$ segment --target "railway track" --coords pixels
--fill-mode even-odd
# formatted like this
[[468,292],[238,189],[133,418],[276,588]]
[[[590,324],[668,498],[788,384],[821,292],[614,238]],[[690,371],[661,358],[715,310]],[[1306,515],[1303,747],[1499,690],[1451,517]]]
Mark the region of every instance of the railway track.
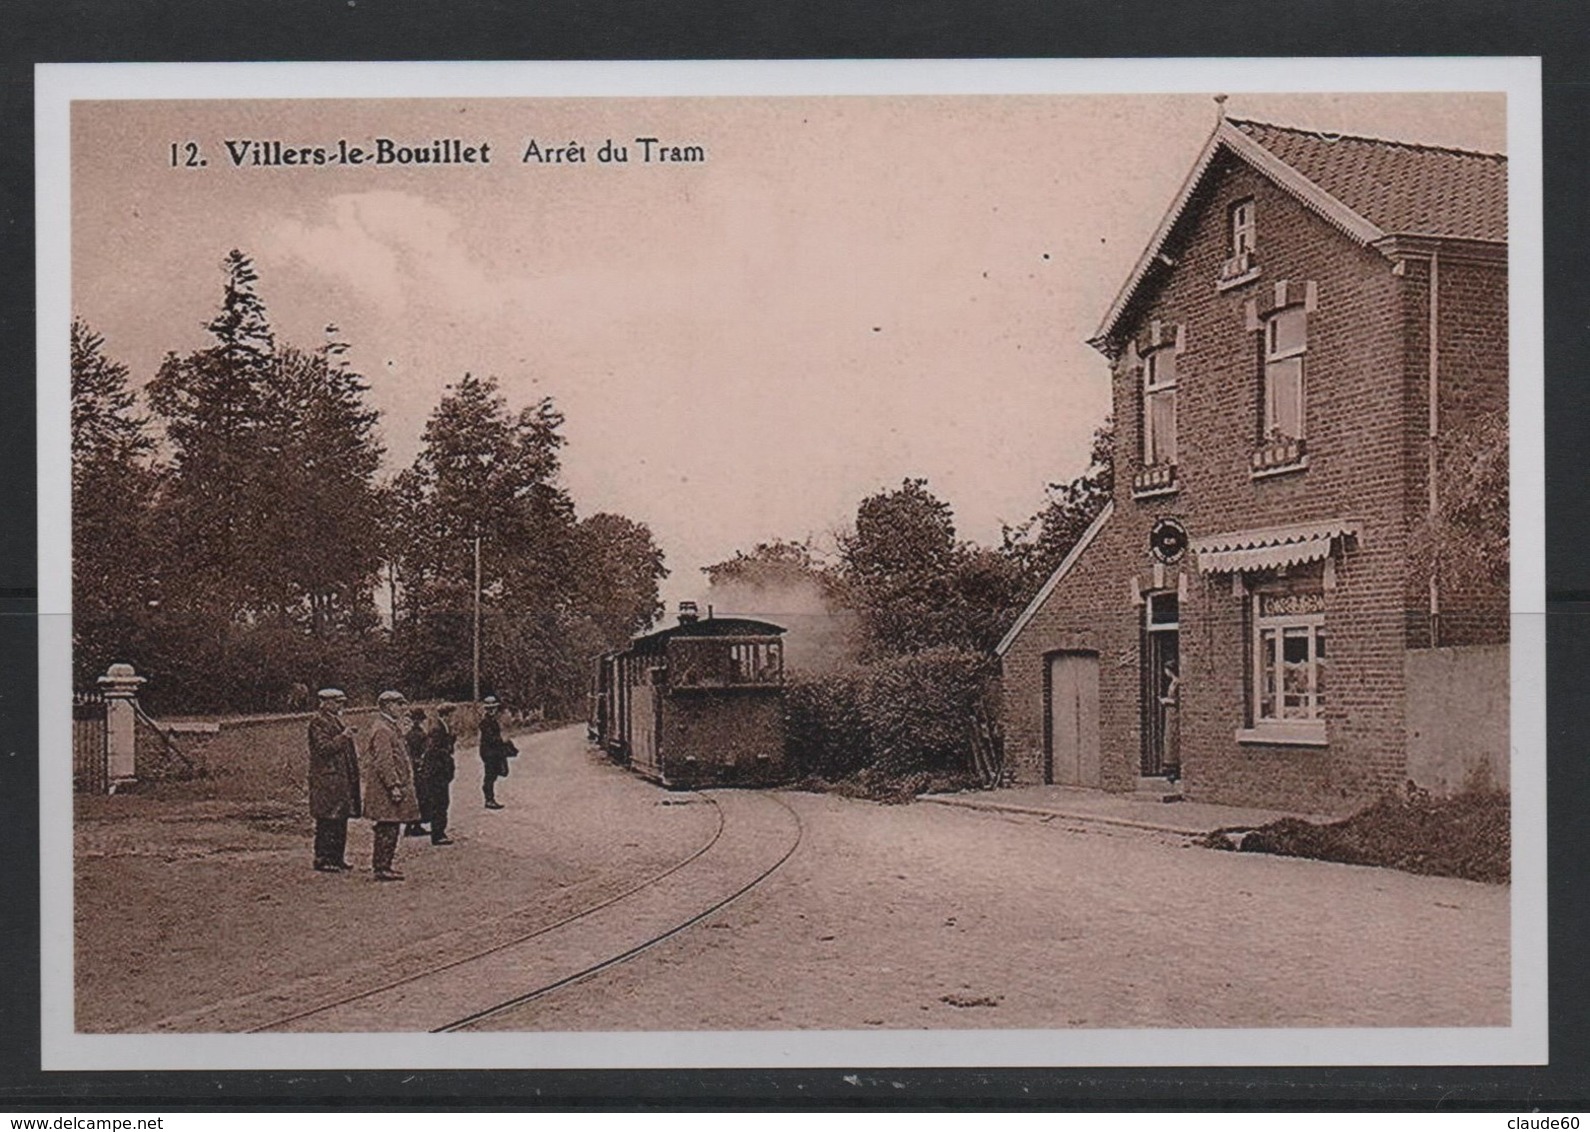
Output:
[[768,881],[799,848],[803,831],[797,813],[777,795],[743,791],[691,792],[713,806],[719,819],[708,842],[683,860],[612,897],[556,921],[368,987],[267,1018],[245,1028],[245,1032],[459,1032],[482,1027],[504,1028],[503,1023],[529,1013],[537,1000],[630,961],[728,907]]

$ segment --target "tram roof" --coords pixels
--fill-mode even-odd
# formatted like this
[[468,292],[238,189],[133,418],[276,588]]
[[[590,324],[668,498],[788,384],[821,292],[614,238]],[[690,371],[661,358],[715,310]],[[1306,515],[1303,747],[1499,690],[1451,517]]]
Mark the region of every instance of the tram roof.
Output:
[[689,622],[684,622],[665,629],[634,637],[631,641],[631,648],[648,650],[660,647],[670,639],[679,638],[705,638],[731,636],[778,636],[786,631],[784,627],[770,622],[746,618],[730,617],[708,617]]

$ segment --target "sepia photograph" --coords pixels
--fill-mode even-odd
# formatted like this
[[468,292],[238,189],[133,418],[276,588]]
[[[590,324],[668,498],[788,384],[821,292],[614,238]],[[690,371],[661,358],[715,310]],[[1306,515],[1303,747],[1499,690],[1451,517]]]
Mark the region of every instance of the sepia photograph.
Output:
[[519,87],[458,68],[159,68],[147,79],[60,66],[41,116],[41,353],[42,473],[60,472],[56,585],[71,614],[45,643],[44,716],[72,756],[45,745],[45,1055],[59,1068],[927,1064],[1495,1063],[1544,1060],[1544,855],[1514,832],[1544,809],[1544,664],[1534,608],[1541,539],[1540,397],[1538,72],[1532,60],[1388,60],[1347,73],[1320,61],[1188,61],[1150,89],[1137,68],[943,73],[785,70],[769,90],[614,67],[587,83],[535,69]]

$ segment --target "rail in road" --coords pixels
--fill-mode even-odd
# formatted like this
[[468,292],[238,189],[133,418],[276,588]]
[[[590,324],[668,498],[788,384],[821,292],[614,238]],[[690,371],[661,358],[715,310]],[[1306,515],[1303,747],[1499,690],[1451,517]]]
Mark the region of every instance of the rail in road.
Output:
[[456,1032],[532,1009],[536,999],[601,974],[682,933],[755,890],[788,861],[800,844],[803,828],[796,812],[774,794],[726,790],[698,793],[717,813],[716,827],[707,841],[685,858],[620,893],[548,924],[522,931],[461,955],[451,955],[373,986],[304,1003],[302,995],[262,992],[246,999],[163,1021],[158,1030],[273,1032]]

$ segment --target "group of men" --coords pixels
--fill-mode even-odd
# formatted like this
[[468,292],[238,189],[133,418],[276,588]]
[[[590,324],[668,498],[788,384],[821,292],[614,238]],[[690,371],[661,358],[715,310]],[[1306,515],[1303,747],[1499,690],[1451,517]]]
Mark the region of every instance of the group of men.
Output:
[[[352,728],[343,719],[348,697],[338,688],[319,691],[319,710],[308,725],[309,766],[308,785],[310,812],[315,820],[314,869],[324,872],[345,872],[353,868],[345,858],[348,819],[362,816],[374,822],[373,873],[382,882],[404,879],[394,865],[397,843],[406,825],[409,835],[429,835],[434,846],[454,844],[447,832],[455,759],[454,704],[441,704],[429,720],[423,707],[408,708],[404,695],[388,690],[378,696],[378,712],[361,757]],[[481,704],[480,753],[484,768],[483,793],[487,809],[502,809],[495,796],[495,781],[508,773],[507,759],[516,753],[512,743],[502,738],[499,701],[489,695]]]

